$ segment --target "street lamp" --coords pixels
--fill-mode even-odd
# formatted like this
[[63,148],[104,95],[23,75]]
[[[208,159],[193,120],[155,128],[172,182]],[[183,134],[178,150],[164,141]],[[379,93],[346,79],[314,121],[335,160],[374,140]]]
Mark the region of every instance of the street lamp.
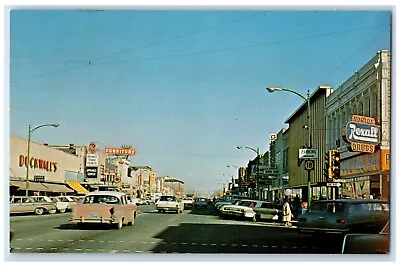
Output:
[[261,194],[260,194],[258,186],[259,186],[259,171],[260,159],[260,155],[259,148],[255,149],[250,147],[244,146],[237,146],[237,149],[243,149],[245,148],[254,151],[257,155],[257,165],[256,182],[256,190],[259,198],[261,201]]
[[32,129],[31,130],[31,125],[29,125],[28,130],[28,143],[27,158],[27,162],[26,179],[26,196],[28,196],[29,186],[29,175],[30,157],[30,141],[32,132],[39,128],[44,127],[58,127],[59,125],[58,123],[55,123],[51,124],[46,124],[40,125]]
[[[238,177],[239,185],[238,183],[239,188],[238,189],[239,195],[241,195],[242,180],[240,175],[238,171]],[[240,167],[233,165],[227,165],[228,168],[232,167],[238,169],[239,171]],[[232,178],[233,188],[235,183],[234,182],[233,176]]]
[[[266,90],[271,93],[278,91],[286,91],[297,95],[303,99],[304,99],[307,105],[307,123],[308,124],[303,127],[308,131],[308,143],[307,148],[312,148],[312,135],[311,130],[310,109],[310,98],[309,89],[307,92],[307,97],[304,96],[296,91],[284,88],[274,87],[267,87]],[[310,174],[310,170],[308,170],[308,178],[307,187],[308,195],[307,193],[308,199],[307,198],[309,208],[311,205],[311,190],[310,181],[311,179]]]

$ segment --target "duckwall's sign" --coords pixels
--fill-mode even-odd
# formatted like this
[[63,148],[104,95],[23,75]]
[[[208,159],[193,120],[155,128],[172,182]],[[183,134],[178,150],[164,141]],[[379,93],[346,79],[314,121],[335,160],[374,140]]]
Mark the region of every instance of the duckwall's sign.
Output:
[[379,144],[381,140],[380,127],[376,123],[375,119],[370,117],[366,117],[357,115],[352,115],[352,121],[347,123],[344,136],[344,140],[349,143],[348,147],[350,151],[371,153],[375,153],[375,146]]

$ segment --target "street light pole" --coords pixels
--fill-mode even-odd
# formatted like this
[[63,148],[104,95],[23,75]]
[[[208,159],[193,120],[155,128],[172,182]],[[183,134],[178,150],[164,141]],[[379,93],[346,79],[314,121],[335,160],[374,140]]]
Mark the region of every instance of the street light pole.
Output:
[[[297,95],[306,101],[307,107],[307,125],[305,125],[305,127],[308,132],[308,143],[307,148],[312,148],[312,137],[311,128],[310,107],[310,94],[308,89],[307,93],[307,97],[305,97],[301,94],[293,90],[285,88],[273,87],[267,87],[266,90],[271,93],[278,91],[286,91]],[[307,192],[308,209],[311,205],[311,177],[310,170],[308,170],[307,185]]]
[[31,130],[31,125],[29,125],[28,130],[28,143],[27,156],[27,160],[26,164],[27,168],[26,173],[26,196],[27,196],[30,194],[28,193],[29,189],[29,176],[30,158],[30,144],[31,136],[32,132],[39,128],[44,127],[57,127],[60,125],[57,123],[53,123],[55,124],[46,124],[40,125],[32,129]]
[[[238,190],[238,194],[241,195],[241,189],[242,185],[241,178],[239,174],[239,169],[241,169],[237,166],[233,165],[227,165],[228,168],[232,167],[237,169],[238,171],[238,179],[239,183],[238,186],[239,186]],[[234,179],[232,175],[232,180],[233,186],[234,188]]]
[[261,201],[261,195],[259,191],[259,174],[260,160],[260,156],[259,147],[256,149],[250,147],[244,146],[237,146],[237,149],[242,149],[244,148],[249,149],[253,151],[257,154],[257,165],[256,182],[256,189],[258,196],[258,197]]

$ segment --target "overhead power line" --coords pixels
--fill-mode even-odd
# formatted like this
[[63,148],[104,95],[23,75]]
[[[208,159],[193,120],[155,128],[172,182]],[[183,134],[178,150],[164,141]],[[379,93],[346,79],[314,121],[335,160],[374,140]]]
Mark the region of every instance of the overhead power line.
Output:
[[348,33],[357,31],[370,29],[380,27],[387,26],[389,25],[385,24],[381,25],[360,28],[342,31],[323,34],[302,37],[276,41],[265,42],[249,45],[239,46],[210,50],[195,52],[170,55],[155,57],[139,58],[122,60],[101,62],[92,64],[96,65],[111,64],[121,63],[125,63],[137,61],[152,60],[165,59],[182,57],[200,55],[231,51],[257,47],[264,46],[280,44],[304,40],[321,38],[330,36],[335,35]]

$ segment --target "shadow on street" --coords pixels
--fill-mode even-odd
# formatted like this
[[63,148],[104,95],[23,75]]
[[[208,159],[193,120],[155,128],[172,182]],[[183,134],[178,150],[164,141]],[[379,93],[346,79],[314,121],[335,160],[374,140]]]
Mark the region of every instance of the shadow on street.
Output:
[[333,254],[340,253],[341,245],[343,239],[337,238],[333,238],[329,240],[325,238],[319,239],[308,236],[297,234],[295,228],[273,227],[269,227],[254,225],[201,224],[200,224],[183,223],[178,226],[171,226],[159,234],[153,237],[162,241],[151,250],[153,253],[171,253],[175,252],[184,253],[249,253],[266,254],[270,253],[311,254]]

